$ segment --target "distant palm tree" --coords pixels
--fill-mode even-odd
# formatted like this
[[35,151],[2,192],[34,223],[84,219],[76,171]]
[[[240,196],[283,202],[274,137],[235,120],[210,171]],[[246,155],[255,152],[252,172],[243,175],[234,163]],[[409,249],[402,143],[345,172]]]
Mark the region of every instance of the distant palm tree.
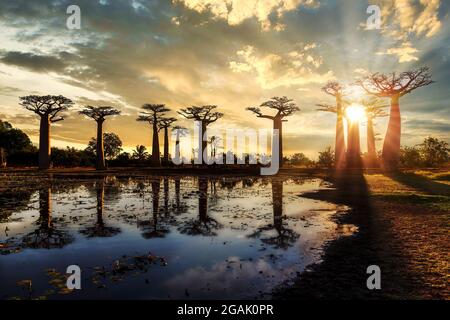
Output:
[[80,111],[79,113],[95,120],[97,124],[97,130],[96,149],[97,159],[96,170],[106,170],[104,149],[103,130],[103,124],[106,117],[111,116],[118,115],[122,112],[110,106],[102,106],[96,107],[90,106],[86,106],[84,110]]
[[132,157],[137,160],[139,160],[141,161],[146,159],[148,155],[148,151],[147,153],[146,148],[144,145],[137,145],[135,149],[133,151]]
[[212,136],[208,139],[208,143],[211,147],[211,157],[214,158],[216,157],[217,149],[219,148],[221,140],[221,138],[217,136]]

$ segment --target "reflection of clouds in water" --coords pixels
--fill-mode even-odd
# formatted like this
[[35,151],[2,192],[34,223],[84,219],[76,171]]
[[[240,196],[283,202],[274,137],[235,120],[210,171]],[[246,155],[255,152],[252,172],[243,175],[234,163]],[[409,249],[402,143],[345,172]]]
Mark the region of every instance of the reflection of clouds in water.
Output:
[[298,271],[298,265],[293,265],[286,267],[279,266],[279,269],[273,264],[261,259],[254,261],[243,261],[236,257],[230,257],[225,261],[216,263],[208,269],[200,266],[189,269],[167,281],[164,286],[174,293],[173,298],[184,296],[186,289],[196,297],[201,293],[208,294],[208,292],[215,293],[221,292],[221,297],[226,298],[227,294],[234,298],[250,298],[261,293],[269,293],[275,284],[281,283],[288,275]]

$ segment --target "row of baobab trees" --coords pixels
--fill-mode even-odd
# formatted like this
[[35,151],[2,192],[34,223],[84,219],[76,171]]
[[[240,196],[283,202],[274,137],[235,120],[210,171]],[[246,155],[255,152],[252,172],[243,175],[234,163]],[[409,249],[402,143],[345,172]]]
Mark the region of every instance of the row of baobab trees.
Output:
[[[389,121],[382,152],[383,164],[387,167],[396,167],[399,162],[401,130],[400,98],[416,89],[434,83],[428,67],[423,67],[412,71],[388,74],[374,73],[359,80],[354,84],[362,88],[368,98],[358,102],[365,107],[367,122],[368,156],[374,166],[377,158],[373,125],[373,119],[383,116],[387,116],[383,109],[385,105],[378,99],[386,98],[390,99]],[[344,122],[346,108],[352,103],[346,99],[349,87],[336,82],[330,82],[322,88],[325,93],[335,98],[335,104],[318,104],[320,110],[336,113],[335,162],[336,168],[361,166],[361,156],[359,130],[359,122],[347,121],[348,125],[347,144],[344,135]],[[40,118],[39,161],[39,169],[50,169],[50,132],[51,124],[65,119],[59,114],[75,105],[73,101],[63,96],[47,96],[30,95],[20,98],[20,103],[24,108],[37,114]],[[159,138],[159,131],[164,130],[164,142],[163,163],[169,163],[169,129],[176,130],[178,145],[180,136],[186,128],[173,125],[178,119],[166,115],[171,110],[163,104],[143,104],[143,110],[136,120],[149,123],[153,132],[151,162],[153,166],[161,166]],[[246,109],[258,117],[268,119],[273,122],[273,128],[279,131],[279,164],[283,162],[283,147],[282,140],[283,123],[291,116],[300,110],[296,103],[286,97],[275,97],[256,107],[250,107]],[[120,115],[120,110],[110,106],[87,106],[79,113],[94,120],[97,124],[97,160],[96,169],[101,170],[106,169],[103,144],[103,125],[107,117]],[[222,118],[224,114],[218,111],[216,105],[191,106],[180,110],[177,113],[185,118],[201,122],[202,132],[206,136],[208,126]],[[200,149],[204,155],[208,143],[205,136]],[[267,115],[263,110],[271,111]]]

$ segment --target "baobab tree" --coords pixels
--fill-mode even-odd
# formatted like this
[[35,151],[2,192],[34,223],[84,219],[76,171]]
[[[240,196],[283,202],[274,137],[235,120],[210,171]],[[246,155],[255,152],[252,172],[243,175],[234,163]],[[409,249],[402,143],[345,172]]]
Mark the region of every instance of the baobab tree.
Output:
[[388,74],[374,73],[356,82],[369,94],[381,98],[390,98],[391,102],[390,117],[387,132],[384,141],[382,155],[385,166],[395,168],[398,164],[400,153],[401,127],[401,118],[399,102],[400,98],[410,93],[414,90],[434,83],[428,67],[423,67],[412,71],[403,72],[399,74],[395,73]]
[[360,121],[364,114],[364,109],[359,104],[353,104],[345,108],[345,115],[347,123],[347,142],[346,163],[346,167],[351,168],[361,168],[363,164],[361,156],[360,137]]
[[201,147],[201,151],[198,155],[198,159],[200,160],[201,164],[205,164],[204,157],[208,155],[206,154],[207,146],[207,127],[211,124],[215,122],[224,116],[224,114],[220,112],[215,111],[218,107],[215,105],[206,105],[204,106],[194,106],[181,109],[178,113],[187,119],[194,120],[200,122],[201,128],[201,133],[199,137],[199,152]]
[[121,111],[118,110],[113,107],[109,106],[100,106],[96,107],[90,106],[86,106],[84,110],[80,111],[79,113],[88,117],[96,121],[97,125],[96,153],[97,157],[96,170],[106,170],[104,149],[103,130],[103,125],[105,121],[106,117],[111,116],[120,115]]
[[[282,130],[282,126],[283,122],[287,122],[286,117],[292,116],[296,112],[300,111],[300,109],[293,100],[285,96],[281,97],[274,97],[267,101],[261,104],[260,107],[250,107],[246,109],[252,112],[257,115],[258,118],[262,118],[269,119],[273,121],[273,129],[274,129],[272,146],[274,146],[277,138],[279,142],[279,148],[278,152],[279,160],[279,165],[282,166],[283,162],[283,147]],[[276,115],[269,115],[263,114],[261,108],[266,108],[276,110]],[[274,150],[272,150],[272,156],[274,156]]]
[[74,103],[73,101],[61,95],[57,96],[49,95],[44,96],[32,95],[20,97],[20,105],[26,109],[35,113],[40,117],[40,127],[39,150],[39,169],[45,170],[50,168],[50,158],[51,154],[50,137],[50,128],[52,123],[60,122],[64,120],[60,113],[72,107]]
[[329,95],[334,97],[336,101],[336,105],[333,107],[326,105],[319,105],[321,111],[326,111],[336,113],[337,117],[336,127],[335,144],[335,165],[337,169],[343,167],[345,160],[345,153],[344,124],[344,109],[343,102],[344,92],[344,88],[339,82],[331,81],[326,84],[322,89],[322,91]]
[[384,110],[388,106],[382,101],[375,97],[370,99],[361,101],[361,105],[365,108],[365,110],[367,121],[367,142],[368,158],[367,158],[369,166],[377,166],[377,155],[375,135],[374,128],[374,119],[387,116],[387,114]]
[[180,139],[180,137],[184,136],[187,134],[188,130],[187,128],[180,126],[176,126],[171,130],[176,133],[175,150],[175,158],[180,160],[181,161]]
[[152,127],[153,134],[152,143],[152,148],[151,161],[153,166],[160,166],[161,164],[160,154],[159,139],[159,133],[160,129],[159,124],[163,117],[165,113],[171,111],[163,104],[144,104],[142,108],[147,111],[141,112],[140,116],[137,119],[137,121],[148,122]]
[[166,166],[169,162],[169,136],[168,131],[172,124],[178,120],[175,118],[162,118],[160,122],[159,121],[159,126],[160,130],[164,129],[164,145],[163,162]]
[[211,147],[211,151],[210,151],[212,159],[213,158],[215,158],[217,154],[217,150],[220,146],[221,140],[221,138],[217,136],[212,136],[208,139],[208,143]]

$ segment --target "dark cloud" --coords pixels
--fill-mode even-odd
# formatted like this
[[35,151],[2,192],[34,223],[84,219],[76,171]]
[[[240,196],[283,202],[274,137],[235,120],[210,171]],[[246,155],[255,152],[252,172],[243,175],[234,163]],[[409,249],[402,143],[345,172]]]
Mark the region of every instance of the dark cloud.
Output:
[[0,58],[0,62],[5,63],[3,64],[13,65],[29,69],[30,70],[38,72],[59,72],[63,71],[66,65],[64,61],[59,57],[43,55],[39,55],[27,52],[10,51],[3,54]]

